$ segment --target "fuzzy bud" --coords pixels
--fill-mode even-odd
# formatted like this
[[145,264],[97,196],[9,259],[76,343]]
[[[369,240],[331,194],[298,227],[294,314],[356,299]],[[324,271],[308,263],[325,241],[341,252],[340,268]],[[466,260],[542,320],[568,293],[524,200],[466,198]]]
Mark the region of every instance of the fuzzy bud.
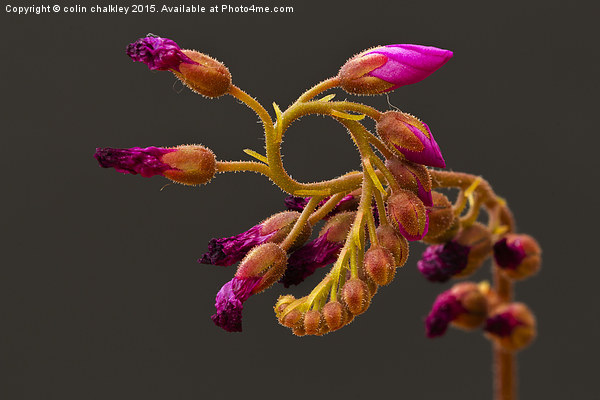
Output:
[[195,92],[210,98],[220,97],[228,92],[232,84],[231,74],[225,65],[215,59],[194,50],[183,50],[182,52],[188,57],[196,63],[194,64],[181,64],[178,71],[174,71],[174,74],[187,86]]
[[161,175],[179,183],[190,185],[206,184],[216,174],[216,160],[213,152],[204,146],[198,145],[183,145],[172,148],[149,147],[145,148],[136,147],[128,149],[104,148],[97,148],[94,156],[103,168],[114,168],[119,172],[135,175],[139,174],[144,177],[150,177],[156,175]]
[[305,313],[304,318],[304,330],[307,335],[317,335],[322,334],[323,330],[322,328],[323,322],[323,317],[321,313],[317,310],[310,310]]
[[378,246],[373,246],[364,254],[364,268],[368,276],[378,285],[384,286],[389,284],[393,279],[396,271],[394,255],[384,247]]
[[380,245],[390,251],[394,257],[396,267],[400,267],[404,265],[408,259],[409,251],[408,241],[401,235],[390,225],[380,225],[376,230],[377,239]]
[[358,315],[366,311],[370,303],[370,293],[367,284],[363,281],[357,278],[352,278],[345,283],[342,290],[342,297],[350,312],[354,315]]
[[175,168],[164,172],[164,176],[176,182],[187,185],[195,185],[206,184],[212,179],[216,172],[216,159],[214,153],[207,148],[199,145],[183,145],[175,148],[175,151],[166,154],[162,157],[162,161]]
[[149,34],[147,37],[138,39],[127,47],[127,54],[132,60],[144,63],[152,70],[168,70],[172,72],[186,85],[195,92],[208,97],[218,97],[227,93],[231,86],[231,75],[224,65],[211,57],[193,50],[183,50],[172,40]]
[[252,291],[252,295],[258,293],[266,289],[282,277],[286,267],[287,255],[285,251],[275,243],[264,243],[251,250],[240,264],[234,277],[240,278],[261,277],[260,281]]
[[366,95],[375,95],[390,91],[402,86],[415,83],[424,79],[443,65],[453,56],[453,52],[434,47],[408,44],[396,44],[372,48],[361,53],[348,60],[340,70],[338,76],[340,80],[340,87],[350,93]]
[[335,242],[340,243],[344,242],[353,223],[355,218],[356,212],[342,212],[331,217],[323,227],[320,232],[318,236],[327,235],[328,242]]
[[541,248],[535,239],[529,235],[521,234],[507,234],[506,236],[494,244],[494,256],[496,263],[501,269],[505,275],[512,279],[523,279],[535,274],[539,269],[541,265]]
[[[432,191],[433,205],[430,210],[429,215],[429,227],[428,232],[422,240],[428,243],[442,243],[448,241],[446,238],[448,231],[453,229],[455,231],[451,233],[452,237],[455,235],[459,228],[458,220],[454,215],[454,211],[451,203],[445,195],[441,193]],[[439,241],[440,236],[447,240]]]
[[420,164],[414,163],[394,157],[386,160],[385,165],[401,187],[412,192],[418,196],[425,206],[433,206],[432,191],[432,184],[430,175],[426,167]]
[[279,297],[277,302],[274,307],[275,313],[279,316],[290,304],[296,300],[294,296],[292,295],[285,295]]
[[414,241],[422,239],[426,234],[428,230],[428,213],[422,201],[413,193],[409,191],[401,189],[395,192],[388,198],[386,210],[393,224],[404,237],[409,241]]
[[486,321],[485,328],[486,336],[498,344],[507,351],[518,351],[530,344],[536,336],[536,321],[534,315],[524,303],[511,303],[498,306]]
[[471,282],[461,282],[454,285],[450,291],[458,300],[465,311],[465,312],[459,314],[452,322],[453,325],[466,330],[472,330],[481,326],[486,318],[488,311],[488,303],[485,295],[478,284]]
[[[273,236],[270,237],[269,242],[280,243],[286,238],[293,228],[293,227],[300,216],[300,212],[285,211],[276,214],[261,223],[261,227],[260,231],[261,235],[268,235],[274,232]],[[312,233],[312,228],[310,224],[306,223],[303,228],[303,229],[294,242],[290,249],[291,252],[296,249],[306,242]]]
[[431,338],[443,335],[446,331],[449,324],[451,323],[458,327],[469,330],[477,328],[484,322],[487,315],[488,308],[486,298],[477,284],[470,282],[462,282],[455,285],[449,290],[442,293],[436,298],[431,311],[425,320],[427,336]]
[[281,317],[280,317],[279,321],[282,325],[287,327],[290,328],[294,328],[298,326],[303,320],[303,315],[298,309],[294,309],[287,313]]
[[428,126],[417,118],[409,114],[397,111],[388,111],[383,114],[377,122],[376,130],[378,134],[389,148],[399,156],[403,157],[412,162],[434,167],[444,168],[446,165],[441,153],[439,146],[435,140]]
[[340,302],[336,301],[331,301],[324,305],[322,310],[323,316],[328,327],[330,331],[334,331],[339,329],[345,325],[348,321],[348,313],[344,306]]
[[[213,265],[228,266],[240,261],[254,247],[267,242],[276,243],[281,243],[293,228],[293,226],[299,217],[301,213],[288,211],[275,214],[259,224],[254,226],[246,231],[234,236],[222,238],[212,238],[208,245],[208,250],[199,260],[200,263]],[[298,248],[310,236],[312,229],[308,222],[301,233],[294,242],[292,249]]]

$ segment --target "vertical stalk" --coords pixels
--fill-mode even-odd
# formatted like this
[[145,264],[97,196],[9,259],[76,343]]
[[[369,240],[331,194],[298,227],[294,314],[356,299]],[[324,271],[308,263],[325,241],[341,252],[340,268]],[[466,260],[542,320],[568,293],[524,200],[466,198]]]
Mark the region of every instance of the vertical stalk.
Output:
[[[516,371],[517,367],[516,358],[516,353],[511,351],[506,350],[496,343],[493,343],[493,361],[494,365],[493,369],[494,379],[494,400],[517,400],[517,382]],[[502,302],[512,302],[513,292],[512,282],[503,276],[500,271],[498,266],[493,265],[494,281],[494,287],[499,297]]]

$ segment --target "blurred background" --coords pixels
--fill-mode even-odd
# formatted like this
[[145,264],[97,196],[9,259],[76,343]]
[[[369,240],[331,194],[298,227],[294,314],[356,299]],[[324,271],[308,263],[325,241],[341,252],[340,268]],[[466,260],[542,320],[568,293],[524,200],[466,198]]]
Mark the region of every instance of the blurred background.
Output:
[[[491,348],[481,334],[451,330],[441,339],[427,340],[422,323],[437,294],[452,285],[428,283],[415,269],[424,245],[411,245],[411,257],[390,286],[380,289],[369,310],[341,331],[321,337],[295,337],[276,321],[272,308],[279,294],[305,295],[322,279],[325,269],[290,291],[278,285],[245,303],[243,334],[228,334],[211,323],[215,294],[236,269],[197,264],[210,238],[235,235],[283,208],[284,193],[258,174],[223,174],[199,189],[170,184],[161,177],[146,179],[99,168],[93,156],[96,147],[168,146],[201,142],[223,160],[251,159],[241,151],[246,148],[262,151],[264,142],[257,116],[230,96],[211,101],[189,92],[167,72],[153,72],[125,56],[126,45],[149,32],[176,40],[181,47],[200,50],[227,64],[236,83],[270,109],[273,101],[286,108],[308,87],[334,74],[351,55],[378,44],[416,43],[454,50],[455,57],[426,81],[391,92],[388,102],[428,122],[450,169],[483,175],[509,204],[516,217],[519,231],[535,236],[545,251],[541,274],[517,285],[515,297],[531,306],[539,321],[539,339],[519,355],[520,394],[523,399],[597,398],[598,310],[598,257],[592,252],[597,238],[597,115],[598,65],[595,3],[555,0],[522,2],[372,1],[356,5],[342,1],[255,0],[257,6],[293,6],[293,12],[280,14],[224,13],[134,14],[50,13],[23,16],[0,9],[2,158],[2,258],[0,272],[0,397],[6,399],[191,399],[213,394],[222,397],[302,398],[395,396],[412,399],[491,399]],[[327,179],[359,167],[359,158],[346,132],[330,119],[307,116],[288,130],[283,147],[285,165],[296,179],[304,181]],[[387,97],[357,99],[388,110]],[[489,268],[482,268],[472,279],[490,279]],[[353,98],[337,90],[338,98]]]

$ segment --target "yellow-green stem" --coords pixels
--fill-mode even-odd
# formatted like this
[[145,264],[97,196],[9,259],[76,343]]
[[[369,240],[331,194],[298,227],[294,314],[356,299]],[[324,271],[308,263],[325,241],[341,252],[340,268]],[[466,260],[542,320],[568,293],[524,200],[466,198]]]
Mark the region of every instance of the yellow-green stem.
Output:
[[314,86],[301,95],[296,102],[296,103],[309,101],[311,99],[324,91],[328,90],[335,87],[339,85],[339,78],[335,77],[327,79]]
[[250,108],[259,116],[262,121],[264,126],[265,132],[268,136],[272,134],[273,130],[273,122],[269,114],[265,109],[259,102],[237,86],[232,85],[228,93],[229,94],[246,104]]
[[306,205],[297,221],[295,223],[291,231],[280,245],[281,248],[286,251],[291,248],[295,241],[298,236],[303,231],[306,224],[311,214],[323,197],[315,196],[309,200],[308,205]]
[[310,216],[308,221],[311,225],[315,225],[319,221],[325,217],[326,217],[328,213],[332,211],[337,204],[345,195],[345,193],[338,193],[330,197],[326,203],[317,210]]

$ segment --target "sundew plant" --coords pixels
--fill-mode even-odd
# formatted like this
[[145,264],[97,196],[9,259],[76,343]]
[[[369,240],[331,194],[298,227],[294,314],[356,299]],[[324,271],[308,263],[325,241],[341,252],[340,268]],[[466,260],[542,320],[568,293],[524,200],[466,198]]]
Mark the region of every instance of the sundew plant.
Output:
[[[437,282],[466,278],[491,258],[492,282],[460,281],[437,296],[425,321],[425,334],[431,338],[440,337],[450,325],[468,331],[480,330],[492,343],[494,355],[495,399],[512,400],[516,398],[516,353],[531,343],[536,335],[535,317],[526,305],[513,300],[513,284],[536,273],[541,265],[541,248],[530,235],[515,233],[515,222],[506,201],[495,193],[490,184],[479,176],[447,170],[442,153],[428,125],[412,115],[398,110],[381,111],[360,102],[334,100],[334,94],[325,94],[329,89],[340,88],[353,95],[380,95],[423,80],[451,59],[454,53],[439,48],[412,44],[399,44],[375,47],[355,55],[343,65],[336,76],[324,80],[305,92],[285,111],[273,102],[273,118],[259,102],[232,83],[231,73],[222,63],[200,52],[182,49],[172,40],[149,35],[130,44],[126,53],[135,61],[144,63],[152,70],[170,71],[193,91],[208,98],[230,95],[244,103],[258,115],[264,128],[266,153],[244,149],[255,161],[219,161],[212,151],[201,145],[184,145],[171,148],[154,147],[122,149],[98,148],[94,154],[101,167],[113,168],[120,172],[147,177],[159,175],[185,185],[204,185],[218,173],[249,172],[262,174],[286,193],[285,208],[240,234],[209,241],[206,253],[200,256],[199,263],[221,266],[238,265],[234,277],[218,291],[212,321],[227,332],[241,332],[243,307],[246,300],[275,284],[297,285],[320,268],[332,266],[321,282],[303,297],[281,296],[273,307],[277,321],[298,336],[329,334],[342,328],[366,311],[380,287],[388,285],[407,260],[410,242],[421,241],[429,245],[416,265],[426,280]],[[289,126],[300,118],[309,115],[329,116],[347,130],[360,155],[361,169],[326,181],[307,183],[295,181],[287,172],[282,162],[281,145]],[[375,132],[370,132],[361,121],[367,117],[375,122]],[[488,217],[479,218],[482,209]]]

